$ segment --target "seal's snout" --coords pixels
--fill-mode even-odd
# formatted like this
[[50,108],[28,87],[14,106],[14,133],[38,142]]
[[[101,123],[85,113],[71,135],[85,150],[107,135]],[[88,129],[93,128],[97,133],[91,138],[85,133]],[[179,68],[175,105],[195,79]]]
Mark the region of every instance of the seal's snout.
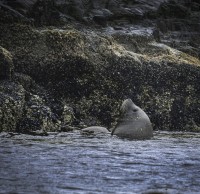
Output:
[[125,112],[133,106],[134,104],[131,99],[127,99],[125,100],[124,100],[121,106],[121,112],[124,113]]

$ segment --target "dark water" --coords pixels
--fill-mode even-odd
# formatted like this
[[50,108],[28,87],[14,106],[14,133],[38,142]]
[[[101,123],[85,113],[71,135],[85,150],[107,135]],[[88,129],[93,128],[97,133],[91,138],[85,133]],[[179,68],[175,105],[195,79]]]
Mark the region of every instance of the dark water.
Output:
[[78,132],[68,133],[52,134],[46,137],[38,137],[26,135],[16,135],[12,137],[7,137],[10,135],[1,134],[0,141],[0,193],[148,193],[152,192],[171,193],[200,193],[200,134],[184,133],[157,133],[152,140],[142,141],[132,141],[115,138],[109,135],[87,136],[82,135]]

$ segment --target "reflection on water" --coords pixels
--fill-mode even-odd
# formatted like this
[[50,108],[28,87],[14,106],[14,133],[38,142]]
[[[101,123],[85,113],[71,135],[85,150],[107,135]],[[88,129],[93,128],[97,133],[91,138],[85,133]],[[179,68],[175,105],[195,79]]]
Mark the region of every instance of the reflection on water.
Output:
[[0,141],[0,193],[149,193],[153,192],[170,193],[199,193],[200,189],[200,134],[184,133],[166,133],[168,132],[157,133],[152,140],[142,141],[132,141],[120,139],[109,135],[83,136],[79,132],[69,133],[51,134],[46,137],[23,135],[16,135],[12,137],[5,134],[1,134]]

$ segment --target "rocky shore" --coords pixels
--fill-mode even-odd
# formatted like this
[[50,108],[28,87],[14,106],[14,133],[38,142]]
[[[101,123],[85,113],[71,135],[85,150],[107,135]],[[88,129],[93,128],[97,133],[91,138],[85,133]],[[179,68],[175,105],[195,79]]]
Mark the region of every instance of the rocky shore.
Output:
[[148,114],[153,124],[154,130],[171,130],[200,132],[200,7],[200,3],[196,1],[179,0],[175,1],[127,1],[123,0],[85,1],[78,0],[68,1],[38,1],[34,0],[14,1],[5,0],[0,2],[0,132],[16,132],[34,134],[44,134],[51,131],[67,131],[93,125],[98,125],[110,128],[114,126],[119,115],[119,108],[123,99],[130,98]]

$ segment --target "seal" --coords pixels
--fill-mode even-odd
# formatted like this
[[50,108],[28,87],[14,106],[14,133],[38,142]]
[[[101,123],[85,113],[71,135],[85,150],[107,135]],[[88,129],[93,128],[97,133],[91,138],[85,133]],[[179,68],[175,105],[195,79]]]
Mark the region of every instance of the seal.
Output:
[[126,99],[122,104],[121,109],[121,113],[120,118],[117,123],[117,124],[113,130],[112,129],[111,135],[117,135],[118,137],[132,139],[140,140],[141,139],[150,139],[153,135],[153,130],[152,125],[149,118],[145,112],[139,107],[134,104],[131,99]]
[[90,134],[105,133],[109,133],[108,129],[104,127],[96,126],[90,126],[92,127],[88,127],[81,130],[82,133],[86,134]]

